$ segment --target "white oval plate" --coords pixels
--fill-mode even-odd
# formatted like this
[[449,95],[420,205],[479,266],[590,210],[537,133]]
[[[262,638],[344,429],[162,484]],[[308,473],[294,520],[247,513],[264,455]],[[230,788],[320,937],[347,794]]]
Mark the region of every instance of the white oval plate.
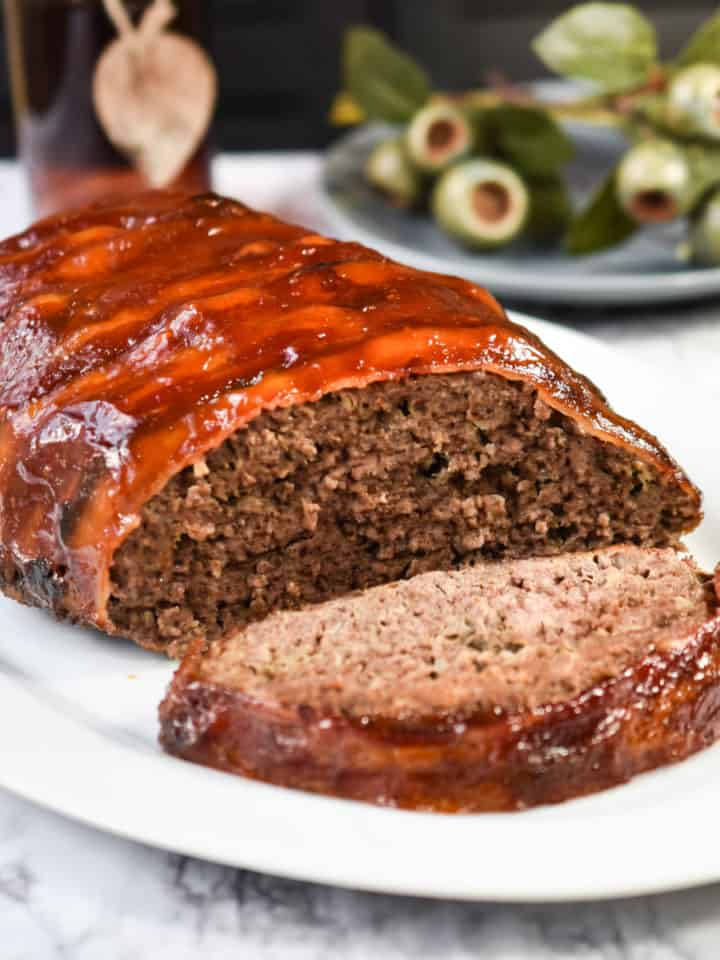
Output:
[[[683,763],[636,779],[633,783],[589,798],[519,814],[442,816],[395,811],[273,787],[195,766],[164,755],[157,745],[157,707],[173,670],[168,661],[97,633],[53,622],[48,616],[0,599],[0,785],[59,812],[114,833],[182,853],[280,875],[376,891],[444,897],[514,901],[570,900],[647,893],[720,879],[720,846],[715,842],[720,791],[720,746]],[[716,449],[708,456],[704,431],[674,392],[656,388],[653,378],[591,338],[553,325],[522,318],[561,354],[601,384],[619,409],[659,432],[706,490],[720,490],[720,467]],[[705,565],[720,557],[720,511],[707,504],[712,518],[694,538],[694,551]]]
[[[538,302],[602,305],[648,304],[699,299],[720,293],[720,268],[700,268],[687,265],[677,253],[686,233],[682,222],[668,227],[642,230],[617,248],[588,257],[571,257],[558,248],[516,244],[491,253],[467,251],[442,232],[429,215],[398,210],[383,200],[367,183],[363,174],[364,163],[373,145],[388,134],[389,128],[372,125],[357,129],[343,137],[327,152],[323,180],[324,212],[338,238],[356,240],[379,250],[388,256],[422,269],[466,277],[491,289],[495,295]],[[619,134],[574,123],[566,125],[576,145],[576,156],[565,170],[575,203],[582,203],[610,171],[624,144]],[[556,96],[567,88],[562,84],[546,85]]]

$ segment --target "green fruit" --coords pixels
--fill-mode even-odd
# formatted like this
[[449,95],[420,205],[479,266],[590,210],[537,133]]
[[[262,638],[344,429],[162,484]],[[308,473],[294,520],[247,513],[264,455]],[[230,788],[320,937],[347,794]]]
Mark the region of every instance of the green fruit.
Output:
[[412,206],[419,198],[421,191],[420,177],[408,158],[402,139],[398,138],[380,142],[374,147],[366,162],[365,173],[369,182],[380,191],[395,205],[406,208]]
[[678,71],[670,84],[667,97],[666,117],[669,127],[679,134],[703,136],[716,140],[720,138],[720,67],[709,63],[698,63]]
[[689,238],[692,258],[696,263],[706,266],[720,266],[720,190],[716,190],[706,199],[692,219]]
[[685,214],[692,200],[692,180],[689,167],[682,150],[669,141],[651,140],[639,144],[628,151],[621,160],[617,173],[617,189],[619,202],[627,214],[637,223],[646,224],[667,222]]
[[415,114],[407,129],[406,136],[406,144],[409,156],[418,169],[427,173],[438,173],[468,153],[473,144],[473,133],[468,119],[461,109],[448,102],[437,102],[424,107]]
[[508,243],[520,233],[526,223],[530,206],[529,193],[524,183],[512,169],[500,163],[483,159],[472,159],[455,165],[440,177],[433,192],[431,201],[432,211],[439,225],[450,235],[475,248],[488,249]]

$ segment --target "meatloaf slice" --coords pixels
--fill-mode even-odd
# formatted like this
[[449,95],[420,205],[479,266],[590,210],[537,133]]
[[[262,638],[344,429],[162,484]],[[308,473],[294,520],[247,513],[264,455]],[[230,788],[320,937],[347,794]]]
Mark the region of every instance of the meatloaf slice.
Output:
[[147,646],[181,654],[193,637],[217,638],[275,610],[294,608],[425,571],[490,560],[557,554],[618,543],[671,544],[694,520],[697,505],[668,476],[630,452],[586,434],[571,418],[546,406],[532,386],[484,372],[417,377],[331,393],[317,402],[264,413],[200,462],[176,476],[143,510],[141,524],[117,551],[111,571],[110,616],[115,630]]
[[713,582],[675,550],[622,546],[558,557],[508,561],[450,572],[431,572],[300,611],[278,613],[184,660],[160,709],[162,746],[183,758],[274,783],[394,806],[449,811],[505,810],[564,800],[624,781],[636,773],[685,757],[720,735],[720,621]]

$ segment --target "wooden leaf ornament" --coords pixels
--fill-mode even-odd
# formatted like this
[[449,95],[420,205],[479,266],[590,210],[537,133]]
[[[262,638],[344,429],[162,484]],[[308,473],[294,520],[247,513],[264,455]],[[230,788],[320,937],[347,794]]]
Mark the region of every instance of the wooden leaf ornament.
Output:
[[93,83],[93,98],[99,120],[109,140],[130,159],[153,187],[167,186],[179,175],[207,132],[217,96],[217,79],[213,64],[201,47],[190,38],[167,31],[167,26],[177,13],[171,0],[157,0],[147,9],[138,27],[134,26],[120,0],[102,0],[118,31],[118,36],[104,51],[97,62]]

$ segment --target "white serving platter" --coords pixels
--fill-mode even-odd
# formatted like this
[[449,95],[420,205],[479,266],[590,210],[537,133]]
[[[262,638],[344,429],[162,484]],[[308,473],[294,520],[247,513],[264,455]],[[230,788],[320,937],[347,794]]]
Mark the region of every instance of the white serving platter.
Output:
[[[396,811],[269,786],[198,767],[164,755],[157,746],[157,707],[172,673],[172,665],[161,658],[88,630],[57,624],[43,613],[1,599],[0,604],[0,785],[44,806],[107,831],[173,851],[274,874],[369,890],[474,900],[541,901],[614,897],[668,890],[720,879],[720,844],[717,840],[717,810],[720,799],[720,745],[676,766],[639,777],[630,784],[584,799],[523,813],[449,816]],[[720,557],[720,442],[715,431],[657,378],[591,338],[551,324],[520,317],[569,361],[599,383],[617,409],[658,433],[709,495],[705,524],[692,539],[693,551],[708,566]]]

